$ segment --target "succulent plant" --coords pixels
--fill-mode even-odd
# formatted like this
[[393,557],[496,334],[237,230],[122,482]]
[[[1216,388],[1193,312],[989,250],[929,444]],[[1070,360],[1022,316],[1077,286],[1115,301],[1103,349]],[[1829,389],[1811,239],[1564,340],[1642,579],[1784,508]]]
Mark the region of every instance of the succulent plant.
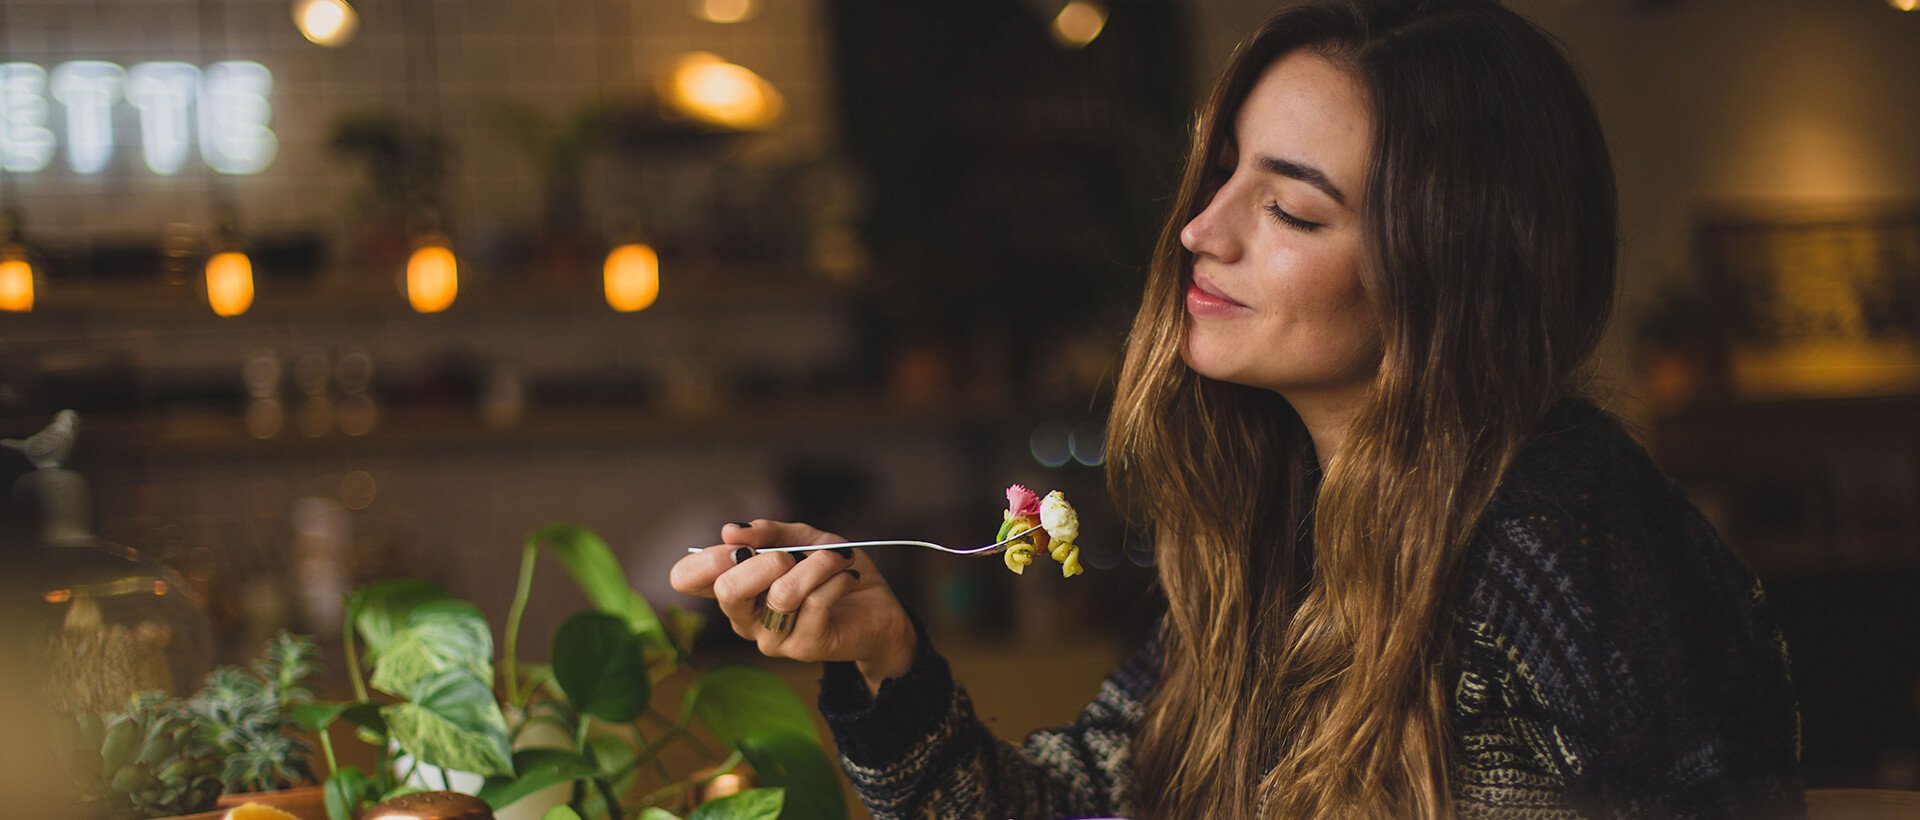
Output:
[[192,716],[181,703],[155,691],[135,695],[126,711],[102,719],[86,713],[75,717],[67,757],[68,769],[95,813],[105,818],[162,817],[209,810],[221,792],[219,752],[200,734]]
[[291,718],[291,706],[311,700],[311,693],[300,685],[314,672],[316,648],[310,639],[282,632],[269,642],[262,656],[246,668],[227,666],[211,671],[199,693],[186,703],[187,710],[199,721],[202,732],[225,761],[220,778],[228,792],[270,791],[316,780],[310,764],[313,748],[291,733],[297,728]]

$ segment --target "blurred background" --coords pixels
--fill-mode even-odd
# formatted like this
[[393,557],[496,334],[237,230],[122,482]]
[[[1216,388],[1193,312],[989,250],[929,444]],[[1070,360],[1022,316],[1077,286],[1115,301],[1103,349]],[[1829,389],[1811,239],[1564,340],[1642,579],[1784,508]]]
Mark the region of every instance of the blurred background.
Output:
[[[1260,0],[975,0],[926,3],[771,0],[3,0],[0,25],[0,436],[25,437],[67,407],[83,418],[71,464],[91,481],[96,533],[162,561],[182,576],[212,625],[208,660],[242,659],[283,626],[338,645],[342,593],[381,577],[427,577],[502,618],[526,534],[548,522],[579,522],[603,534],[653,603],[699,607],[667,588],[667,567],[731,519],[804,519],[849,537],[984,543],[997,527],[1007,483],[1062,490],[1082,509],[1087,575],[1075,579],[905,551],[874,556],[907,603],[925,616],[994,730],[1009,739],[1071,719],[1154,619],[1149,550],[1119,523],[1102,484],[1104,406],[1198,93],[1270,5]],[[1609,401],[1767,584],[1795,656],[1810,785],[1920,788],[1920,82],[1920,16],[1913,0],[1527,0],[1510,4],[1562,39],[1589,81],[1619,167],[1623,294],[1601,361]],[[539,576],[525,630],[543,636],[581,602],[561,572]],[[716,621],[701,649],[779,671],[810,695],[815,668],[760,660]]]

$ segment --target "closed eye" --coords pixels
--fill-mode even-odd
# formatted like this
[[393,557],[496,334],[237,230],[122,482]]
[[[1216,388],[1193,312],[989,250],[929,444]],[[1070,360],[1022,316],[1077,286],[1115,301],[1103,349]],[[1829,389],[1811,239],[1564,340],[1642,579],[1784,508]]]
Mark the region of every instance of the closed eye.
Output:
[[1265,210],[1277,221],[1288,226],[1304,232],[1311,232],[1323,227],[1323,223],[1316,223],[1301,219],[1285,211],[1276,203],[1270,203],[1265,206]]

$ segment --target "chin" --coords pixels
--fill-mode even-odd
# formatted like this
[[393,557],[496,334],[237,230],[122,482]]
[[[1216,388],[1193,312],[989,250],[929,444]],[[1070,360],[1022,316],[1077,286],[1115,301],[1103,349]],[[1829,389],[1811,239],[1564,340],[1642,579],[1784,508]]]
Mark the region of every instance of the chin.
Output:
[[1263,387],[1251,379],[1243,363],[1230,360],[1231,356],[1221,354],[1226,351],[1209,350],[1209,345],[1195,343],[1190,337],[1181,349],[1181,357],[1188,367],[1203,378],[1254,387]]

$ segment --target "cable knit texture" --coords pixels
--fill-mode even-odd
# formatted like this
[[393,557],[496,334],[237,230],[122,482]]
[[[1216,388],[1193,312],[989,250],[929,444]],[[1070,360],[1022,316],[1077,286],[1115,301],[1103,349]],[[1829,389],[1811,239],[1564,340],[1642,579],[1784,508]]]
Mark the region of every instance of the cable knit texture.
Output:
[[[1457,813],[1465,817],[1792,817],[1805,815],[1798,770],[1799,724],[1783,641],[1769,619],[1758,582],[1619,424],[1585,402],[1569,402],[1547,419],[1504,480],[1467,551],[1455,597],[1451,784]],[[908,674],[885,682],[872,698],[852,663],[826,664],[820,702],[853,786],[876,818],[919,817],[1047,818],[1127,815],[1134,807],[1129,748],[1158,669],[1158,641],[1151,641],[1103,682],[1093,702],[1068,726],[1033,733],[1019,747],[994,738],[917,621],[919,651]]]

